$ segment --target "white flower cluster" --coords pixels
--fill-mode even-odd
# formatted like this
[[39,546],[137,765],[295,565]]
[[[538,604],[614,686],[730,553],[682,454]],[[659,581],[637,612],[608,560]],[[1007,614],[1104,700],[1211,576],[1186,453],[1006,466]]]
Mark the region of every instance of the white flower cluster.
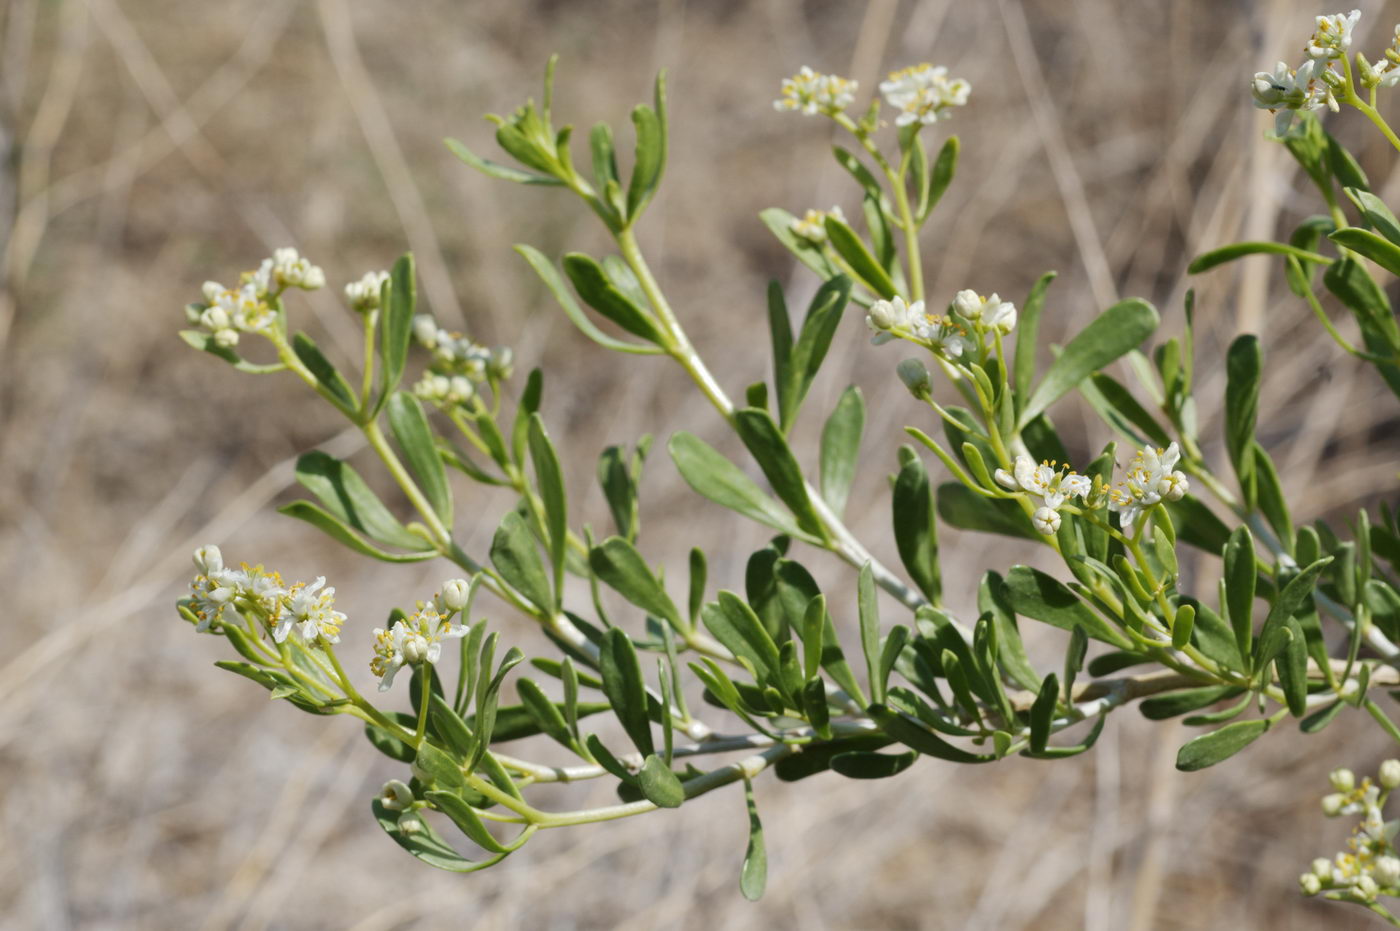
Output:
[[807,210],[802,218],[793,220],[790,225],[790,229],[794,234],[815,244],[820,244],[826,242],[827,234],[825,227],[825,219],[829,216],[843,223],[847,222],[845,215],[839,206],[833,206],[830,210],[824,211],[813,209]]
[[487,348],[459,333],[449,331],[439,326],[432,316],[422,313],[413,320],[413,331],[417,342],[432,353],[433,361],[429,369],[413,387],[413,393],[421,399],[441,405],[465,404],[476,393],[474,384],[488,380],[503,381],[509,378],[513,370],[513,351],[508,347]]
[[202,288],[205,304],[189,306],[188,311],[191,323],[201,326],[212,334],[215,344],[230,349],[238,343],[240,332],[266,333],[275,322],[276,313],[270,305],[268,297],[276,298],[288,286],[312,291],[325,285],[324,271],[298,255],[296,248],[285,247],[275,250],[272,257],[264,259],[258,269],[242,273],[237,288],[228,288],[216,281],[206,281]]
[[1179,501],[1189,490],[1189,483],[1184,473],[1174,468],[1180,457],[1179,447],[1174,441],[1165,450],[1151,447],[1141,449],[1129,464],[1124,480],[1109,490],[1108,499],[1109,510],[1119,512],[1121,528],[1129,533],[1145,511],[1163,501]]
[[995,294],[985,298],[971,290],[962,290],[956,295],[947,315],[926,314],[924,301],[907,303],[900,297],[874,302],[869,309],[866,322],[873,332],[872,343],[879,345],[899,337],[922,344],[950,359],[956,359],[976,348],[983,336],[994,331],[1007,334],[1013,331],[1017,321],[1017,311],[1012,303],[1003,301]]
[[851,104],[859,82],[835,75],[822,74],[804,65],[798,73],[782,81],[780,98],[774,101],[774,109],[781,111],[797,111],[807,115],[825,114],[832,115],[842,111]]
[[1001,301],[998,295],[994,293],[989,297],[984,297],[969,289],[965,289],[955,294],[954,307],[958,314],[977,326],[1000,331],[1004,335],[1009,334],[1014,330],[1017,320],[1017,310],[1011,302]]
[[1094,486],[1090,479],[1066,468],[1057,468],[1054,462],[1043,462],[1038,465],[1028,456],[1018,455],[1011,471],[998,469],[994,476],[997,483],[1008,490],[1025,493],[1040,499],[1040,504],[1033,513],[1032,522],[1038,532],[1050,536],[1056,534],[1061,524],[1059,509],[1073,497],[1086,498]]
[[1400,821],[1385,822],[1382,810],[1389,792],[1400,785],[1400,760],[1390,759],[1381,764],[1378,787],[1368,776],[1358,784],[1353,773],[1347,769],[1334,770],[1329,777],[1334,792],[1323,798],[1322,807],[1328,817],[1358,814],[1363,816],[1348,842],[1348,849],[1339,853],[1331,860],[1320,858],[1313,861],[1310,870],[1299,877],[1300,890],[1307,895],[1315,895],[1326,889],[1344,890],[1358,902],[1373,902],[1379,894],[1395,895],[1400,892],[1400,860],[1392,844],[1400,828]]
[[[1296,70],[1279,61],[1274,72],[1257,72],[1250,83],[1254,106],[1276,113],[1275,134],[1282,135],[1289,130],[1296,112],[1317,110],[1324,106],[1334,111],[1340,109],[1335,91],[1346,86],[1346,78],[1332,68],[1332,63],[1340,61],[1344,64],[1353,41],[1353,32],[1360,15],[1359,9],[1346,14],[1336,13],[1316,17],[1316,28],[1304,49],[1307,59]],[[1392,86],[1400,82],[1400,26],[1398,26],[1396,41],[1386,55],[1373,66],[1363,60],[1359,61],[1361,82],[1366,86]]]
[[924,63],[894,72],[878,86],[888,104],[900,111],[895,124],[902,126],[914,123],[931,124],[951,116],[950,108],[965,106],[970,93],[970,83],[963,79],[948,79],[946,67]]
[[1354,9],[1348,14],[1335,13],[1315,17],[1316,29],[1306,48],[1306,52],[1311,60],[1326,62],[1343,58],[1351,47],[1354,28],[1361,14],[1359,9]]
[[372,271],[366,273],[359,281],[348,283],[344,288],[346,300],[356,312],[364,313],[380,308],[382,287],[390,278],[388,271]]
[[310,584],[299,582],[287,586],[277,572],[268,572],[261,566],[226,567],[219,547],[210,545],[194,551],[194,562],[198,573],[191,584],[190,610],[198,620],[197,631],[203,632],[222,622],[230,609],[253,616],[267,628],[276,643],[284,642],[293,631],[306,643],[336,643],[346,616],[334,608],[334,587],[325,587],[325,577],[319,577]]
[[435,606],[423,606],[406,618],[395,622],[389,629],[375,628],[373,634],[375,639],[374,656],[370,663],[371,672],[380,677],[379,691],[386,691],[391,687],[394,677],[403,666],[437,662],[440,656],[443,641],[463,637],[468,633],[468,628],[458,619],[454,621],[452,612],[444,616]]

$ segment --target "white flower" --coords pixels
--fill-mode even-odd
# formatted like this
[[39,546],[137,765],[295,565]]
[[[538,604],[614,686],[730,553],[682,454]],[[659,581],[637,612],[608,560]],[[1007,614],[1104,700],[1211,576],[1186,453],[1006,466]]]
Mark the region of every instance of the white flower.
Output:
[[924,301],[916,301],[908,305],[901,296],[897,296],[889,300],[877,300],[871,305],[866,319],[869,327],[876,332],[871,342],[878,346],[895,338],[895,331],[901,331],[901,335],[909,335],[924,317]]
[[373,271],[365,273],[359,281],[350,283],[345,286],[345,296],[352,309],[358,312],[366,312],[380,308],[382,287],[390,278],[388,271]]
[[210,544],[201,547],[195,550],[193,556],[194,565],[200,574],[205,575],[221,571],[224,567],[221,551],[218,546]]
[[1109,492],[1109,509],[1120,513],[1120,523],[1124,530],[1131,530],[1143,512],[1164,500],[1179,500],[1189,491],[1189,483],[1183,473],[1173,469],[1180,456],[1178,445],[1173,441],[1165,450],[1148,447],[1140,450],[1129,464],[1124,481],[1114,486]]
[[298,583],[289,590],[285,612],[273,632],[274,641],[281,643],[294,628],[303,641],[314,644],[318,639],[326,643],[338,643],[341,627],[347,616],[333,608],[335,587],[321,589],[326,581],[324,577],[319,577],[309,585]]
[[1322,66],[1316,61],[1309,59],[1294,72],[1283,62],[1278,62],[1274,73],[1260,72],[1254,75],[1251,86],[1254,106],[1276,112],[1275,133],[1280,136],[1287,132],[1292,123],[1294,112],[1315,110],[1333,102],[1334,98],[1330,89],[1321,79]]
[[1318,877],[1310,873],[1304,873],[1299,878],[1299,882],[1300,890],[1304,895],[1311,896],[1317,895],[1322,889],[1322,885]]
[[1323,797],[1321,801],[1321,806],[1326,817],[1335,817],[1342,813],[1343,808],[1347,805],[1347,797],[1341,793],[1332,793]]
[[448,620],[431,607],[424,607],[403,620],[397,621],[388,631],[377,627],[373,632],[375,642],[374,655],[370,664],[372,672],[381,678],[379,691],[389,690],[397,671],[405,665],[417,665],[423,663],[436,663],[440,655],[443,640],[463,637],[469,632],[465,626]]
[[1032,522],[1038,532],[1051,537],[1056,534],[1061,524],[1061,518],[1058,512],[1049,506],[1042,506],[1035,511],[1032,517]]
[[1351,46],[1353,29],[1361,14],[1358,8],[1347,14],[1336,13],[1316,17],[1316,29],[1305,50],[1312,60],[1327,61],[1342,58]]
[[902,126],[914,123],[931,124],[950,115],[947,111],[952,107],[965,105],[970,93],[970,84],[964,79],[948,80],[946,68],[925,63],[892,73],[879,87],[887,102],[900,112],[895,124]]
[[439,330],[433,317],[427,314],[419,314],[414,317],[413,324],[413,333],[419,343],[430,350],[435,348],[437,343],[437,335]]
[[1400,786],[1400,759],[1388,759],[1381,764],[1379,770],[1379,782],[1385,789],[1394,789]]
[[798,73],[782,81],[780,98],[774,101],[774,108],[780,111],[799,111],[806,115],[815,115],[819,113],[833,114],[843,111],[853,101],[858,82],[835,75],[828,75],[813,71],[809,66],[803,66]]
[[914,334],[920,339],[928,343],[933,350],[940,351],[950,359],[959,358],[963,353],[972,351],[975,345],[967,336],[965,328],[953,318],[941,315],[927,315],[914,328]]
[[847,222],[843,212],[839,206],[833,206],[830,210],[824,211],[813,209],[807,210],[802,218],[793,220],[790,225],[791,231],[796,235],[813,243],[818,244],[825,242],[827,238],[825,226],[825,219],[829,216],[843,223]]

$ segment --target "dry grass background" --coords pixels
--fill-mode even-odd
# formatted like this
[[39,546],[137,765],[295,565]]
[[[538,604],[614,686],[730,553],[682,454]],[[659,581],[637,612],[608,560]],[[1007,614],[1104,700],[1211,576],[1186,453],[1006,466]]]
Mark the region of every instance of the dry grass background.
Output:
[[[671,68],[673,141],[667,184],[642,228],[654,263],[688,327],[732,394],[766,372],[761,288],[777,276],[798,304],[814,289],[754,219],[761,207],[857,206],[826,154],[827,125],[770,111],[778,80],[804,63],[857,76],[869,90],[886,67],[933,59],[974,82],[973,102],[950,126],[963,136],[962,171],[923,239],[934,296],[968,286],[1020,299],[1041,270],[1058,268],[1045,327],[1063,335],[1120,294],[1151,298],[1178,333],[1186,258],[1217,243],[1284,232],[1318,207],[1244,95],[1246,74],[1296,53],[1317,11],[1307,3],[881,0],[877,2],[513,2],[10,0],[1,11],[0,354],[0,924],[7,927],[220,928],[1296,928],[1368,926],[1369,916],[1298,899],[1293,878],[1310,857],[1340,847],[1345,828],[1318,816],[1316,799],[1333,764],[1367,769],[1392,749],[1370,723],[1350,715],[1314,739],[1283,728],[1227,765],[1188,777],[1171,768],[1185,729],[1118,712],[1094,753],[1055,765],[1017,759],[974,770],[927,760],[895,780],[758,785],[772,863],[767,898],[752,906],[736,890],[746,822],[738,792],[721,792],[674,812],[543,836],[490,873],[464,878],[425,869],[379,835],[365,801],[398,768],[370,750],[352,721],[305,717],[208,664],[224,655],[219,641],[191,636],[173,614],[193,544],[217,540],[232,557],[264,560],[297,577],[329,574],[352,618],[351,645],[393,605],[433,590],[445,567],[367,567],[271,509],[291,496],[291,459],[314,446],[353,453],[332,412],[287,378],[251,379],[184,348],[173,332],[205,277],[229,278],[275,246],[293,243],[326,268],[335,287],[296,306],[297,319],[335,353],[355,348],[354,324],[334,298],[340,284],[412,247],[420,258],[422,297],[440,317],[547,369],[546,418],[568,454],[576,520],[607,523],[590,464],[603,445],[686,426],[730,450],[722,426],[677,371],[654,359],[621,366],[572,331],[509,251],[510,242],[601,252],[602,237],[581,208],[556,192],[493,183],[456,164],[438,142],[450,133],[486,153],[494,148],[482,111],[506,111],[532,93],[549,52],[563,56],[556,111],[577,125],[624,120],[659,65]],[[1197,281],[1202,415],[1215,425],[1224,345],[1236,331],[1260,330],[1270,356],[1261,419],[1299,517],[1345,516],[1393,481],[1399,441],[1393,397],[1322,335],[1263,259]],[[897,354],[868,347],[853,313],[810,403],[814,418],[853,380],[870,399],[865,476],[852,501],[852,528],[890,558],[882,478],[913,409],[890,373]],[[714,584],[740,586],[743,557],[764,535],[698,502],[658,453],[644,485],[646,553],[678,570],[692,542],[710,549]],[[945,575],[954,607],[970,605],[979,569],[1029,557],[1005,541],[945,533]],[[1351,116],[1333,122],[1394,204],[1394,157]],[[481,551],[505,502],[461,491],[464,546]],[[1103,444],[1107,431],[1070,402],[1056,412],[1080,453]],[[1363,45],[1380,49],[1400,11],[1367,2]],[[834,591],[850,584],[844,568],[814,553],[806,560]],[[607,801],[602,785],[575,787],[572,805]],[[536,643],[519,621],[501,614],[508,641]],[[1045,635],[1032,645],[1050,663],[1060,639]]]

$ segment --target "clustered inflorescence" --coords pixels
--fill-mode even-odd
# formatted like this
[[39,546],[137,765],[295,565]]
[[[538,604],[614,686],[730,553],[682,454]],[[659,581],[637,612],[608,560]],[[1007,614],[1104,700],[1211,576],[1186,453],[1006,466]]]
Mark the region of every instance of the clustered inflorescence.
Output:
[[487,382],[498,383],[509,378],[513,368],[513,353],[509,347],[488,348],[459,333],[441,328],[430,315],[423,314],[415,317],[413,330],[416,341],[432,354],[432,363],[412,389],[416,396],[445,409],[468,404],[477,393],[477,386]]
[[1322,808],[1326,816],[1361,815],[1362,819],[1348,840],[1347,850],[1338,852],[1333,859],[1321,858],[1314,860],[1309,871],[1299,877],[1301,892],[1309,896],[1330,890],[1329,898],[1350,898],[1362,903],[1373,903],[1379,894],[1394,895],[1400,892],[1400,858],[1393,844],[1400,827],[1400,820],[1386,821],[1383,816],[1384,806],[1391,791],[1400,786],[1400,760],[1390,759],[1381,764],[1376,783],[1368,776],[1358,783],[1351,769],[1338,769],[1329,774],[1333,792],[1322,798]]

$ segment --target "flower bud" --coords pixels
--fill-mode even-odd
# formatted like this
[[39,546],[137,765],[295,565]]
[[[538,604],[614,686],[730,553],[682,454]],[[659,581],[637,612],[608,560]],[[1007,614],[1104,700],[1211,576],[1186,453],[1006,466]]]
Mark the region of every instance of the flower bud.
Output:
[[1394,789],[1400,786],[1400,759],[1388,759],[1381,764],[1379,770],[1379,780],[1382,786],[1387,789]]
[[194,565],[201,575],[207,575],[218,572],[223,569],[224,564],[219,547],[211,544],[200,547],[193,554]]
[[1400,858],[1384,854],[1375,861],[1373,872],[1375,879],[1380,886],[1387,887],[1393,887],[1400,883]]
[[421,818],[416,816],[411,816],[401,817],[398,822],[398,828],[404,834],[416,834],[422,832],[425,826]]
[[239,343],[240,336],[236,330],[230,328],[218,329],[213,334],[213,340],[216,345],[225,349],[231,349]]
[[231,318],[224,307],[217,305],[211,305],[200,314],[200,324],[210,331],[216,331],[229,328],[232,324]]
[[1358,81],[1364,88],[1375,88],[1379,83],[1379,77],[1372,66],[1363,53],[1358,51],[1355,55],[1355,65],[1357,73]]
[[894,306],[889,300],[877,300],[870,306],[867,319],[872,327],[879,330],[887,330],[895,326],[898,321]]
[[1333,866],[1332,861],[1326,858],[1315,858],[1311,865],[1312,872],[1320,881],[1327,882],[1331,881],[1333,874]]
[[1056,534],[1061,524],[1061,518],[1057,511],[1048,507],[1042,507],[1036,510],[1032,518],[1032,522],[1036,530],[1044,535],[1051,536]]
[[385,808],[394,811],[403,811],[409,809],[414,801],[414,796],[408,785],[401,781],[395,779],[385,783],[381,790],[379,798]]
[[1347,799],[1345,795],[1340,793],[1326,795],[1321,801],[1321,805],[1324,813],[1327,817],[1336,817],[1347,803]]
[[1320,73],[1321,80],[1333,90],[1341,90],[1346,87],[1346,79],[1340,74],[1334,71],[1330,68],[1323,68]]
[[469,583],[464,579],[458,578],[444,582],[441,591],[442,605],[450,612],[462,611],[467,606],[470,589]]
[[413,332],[418,342],[427,348],[431,349],[435,347],[437,343],[438,329],[434,320],[429,314],[416,315],[413,321]]
[[513,373],[513,350],[507,346],[501,346],[495,348],[491,353],[486,365],[486,373],[492,379],[498,381],[504,381],[509,379]]
[[928,397],[931,391],[931,379],[928,370],[921,361],[912,358],[903,360],[897,365],[896,370],[898,376],[914,397],[921,399]]
[[429,644],[425,637],[418,634],[412,634],[403,638],[402,651],[406,664],[419,664],[427,660],[429,652]]
[[1358,879],[1352,890],[1353,895],[1360,900],[1367,902],[1374,901],[1380,890],[1377,881],[1368,874],[1363,874]]
[[1306,896],[1312,896],[1316,895],[1321,891],[1322,887],[1320,880],[1313,873],[1304,873],[1299,878],[1299,884],[1301,893]]
[[965,289],[958,292],[955,296],[953,302],[954,309],[962,316],[970,320],[980,319],[984,306],[984,301],[976,292],[970,289]]
[[1340,793],[1349,793],[1355,789],[1355,777],[1351,770],[1344,768],[1340,768],[1333,771],[1329,774],[1329,780],[1334,790]]

